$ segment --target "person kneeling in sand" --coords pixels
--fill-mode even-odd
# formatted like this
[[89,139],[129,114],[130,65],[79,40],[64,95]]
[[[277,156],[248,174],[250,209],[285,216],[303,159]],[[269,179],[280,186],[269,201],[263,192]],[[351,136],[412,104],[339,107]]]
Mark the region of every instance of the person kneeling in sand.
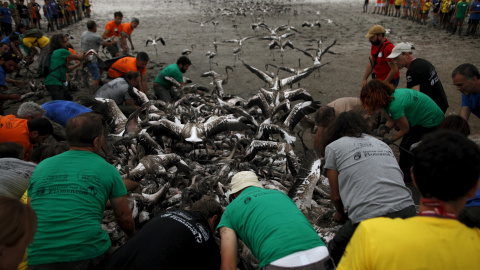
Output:
[[94,98],[105,98],[114,100],[119,108],[125,115],[129,115],[137,109],[139,104],[136,103],[134,97],[136,96],[133,92],[133,87],[138,87],[139,83],[140,74],[138,72],[130,71],[123,77],[118,78],[109,82],[98,89],[96,93],[94,94]]

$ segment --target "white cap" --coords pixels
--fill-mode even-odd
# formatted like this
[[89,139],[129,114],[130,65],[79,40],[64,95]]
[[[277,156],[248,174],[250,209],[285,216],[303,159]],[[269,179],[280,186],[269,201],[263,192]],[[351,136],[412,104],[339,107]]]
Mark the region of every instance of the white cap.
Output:
[[241,190],[247,187],[252,186],[258,187],[262,188],[263,187],[259,181],[258,182],[258,178],[255,173],[254,173],[250,171],[241,171],[243,172],[239,172],[233,176],[230,185],[232,194],[236,193]]
[[391,59],[395,58],[401,54],[404,53],[411,53],[414,48],[411,44],[407,43],[398,43],[394,48],[391,53],[387,58]]

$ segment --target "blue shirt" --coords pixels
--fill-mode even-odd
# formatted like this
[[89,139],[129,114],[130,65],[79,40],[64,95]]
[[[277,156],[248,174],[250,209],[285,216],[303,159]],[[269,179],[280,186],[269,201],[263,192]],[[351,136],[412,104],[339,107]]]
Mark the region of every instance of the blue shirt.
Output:
[[71,101],[59,100],[55,100],[48,102],[44,103],[41,107],[46,111],[45,116],[58,123],[65,127],[68,120],[80,114],[87,112],[91,112],[92,110],[77,103]]
[[51,0],[49,3],[50,6],[52,11],[53,15],[57,15],[58,14],[56,6],[57,5],[54,0]]
[[480,206],[480,189],[479,189],[476,194],[473,198],[467,200],[467,205],[466,203],[465,207]]
[[476,94],[472,94],[465,96],[467,95],[462,94],[462,103],[461,107],[465,107],[466,106],[470,108],[471,113],[472,113],[478,117],[480,118],[480,93]]
[[0,15],[4,17],[0,20],[3,23],[12,24],[11,12],[8,8],[2,7],[0,9]]
[[[471,6],[470,11],[480,11],[480,3],[479,1],[475,1]],[[471,13],[470,19],[475,20],[480,20],[480,13]]]
[[6,43],[10,48],[11,50],[11,45],[10,36],[6,36],[5,38],[0,41],[0,43]]
[[0,86],[6,86],[6,81],[5,83],[6,75],[5,70],[4,72],[2,65],[1,67],[0,65]]
[[43,5],[43,7],[44,15],[51,19],[52,17],[53,19],[53,14],[52,9],[50,5],[46,5],[48,6]]

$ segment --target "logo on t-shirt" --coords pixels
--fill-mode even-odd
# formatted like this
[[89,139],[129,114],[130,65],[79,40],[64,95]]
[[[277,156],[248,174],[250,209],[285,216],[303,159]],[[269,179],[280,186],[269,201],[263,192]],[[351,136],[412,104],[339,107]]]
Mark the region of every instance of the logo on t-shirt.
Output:
[[354,160],[359,160],[361,157],[361,152],[356,152],[354,155]]
[[248,204],[251,200],[251,197],[247,197],[246,199],[245,197],[244,204]]

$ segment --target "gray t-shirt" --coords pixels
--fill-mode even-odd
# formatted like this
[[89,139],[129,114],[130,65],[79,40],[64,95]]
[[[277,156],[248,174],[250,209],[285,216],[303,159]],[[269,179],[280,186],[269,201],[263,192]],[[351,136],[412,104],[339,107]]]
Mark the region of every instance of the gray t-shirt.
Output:
[[129,87],[130,87],[128,83],[125,79],[120,77],[113,80],[104,85],[98,89],[93,98],[105,98],[114,100],[117,105],[123,105],[126,99],[133,99],[128,92]]
[[[86,31],[82,33],[81,40],[81,50],[86,52],[91,49],[93,49],[97,52],[98,52],[101,45],[102,45],[104,41],[102,37],[98,34],[88,31]],[[92,62],[96,62],[96,57],[92,56],[91,59]]]
[[27,189],[29,185],[30,176],[31,176],[36,166],[35,163],[25,161],[13,158],[0,158],[0,196],[5,196],[20,199]]
[[364,134],[361,138],[349,137],[343,137],[329,144],[326,148],[325,156],[326,164],[324,168],[339,171],[338,181],[340,196],[349,217],[354,224],[366,219],[377,217],[403,209],[414,204],[410,191],[404,184],[402,172],[392,151],[385,143],[371,136]]

